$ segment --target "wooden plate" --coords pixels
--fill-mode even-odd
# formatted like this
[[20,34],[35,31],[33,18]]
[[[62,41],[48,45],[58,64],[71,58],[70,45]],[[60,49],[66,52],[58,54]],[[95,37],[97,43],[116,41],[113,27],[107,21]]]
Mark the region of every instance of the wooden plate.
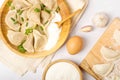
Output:
[[[33,53],[35,54],[31,53],[24,53],[24,54],[19,52],[17,49],[17,47],[11,44],[8,39],[7,36],[7,26],[5,22],[5,17],[9,9],[8,5],[7,7],[7,2],[10,0],[5,0],[5,1],[1,9],[2,9],[0,19],[1,19],[0,22],[1,23],[0,26],[1,37],[2,39],[9,48],[14,52],[19,55],[27,57],[43,57],[49,55],[54,52],[58,49],[60,48],[60,47],[65,41],[66,40],[69,33],[71,24],[71,20],[70,19],[65,22],[62,27],[62,31],[61,32],[60,37],[56,45],[52,49],[48,51],[44,51],[39,53]],[[70,11],[68,7],[64,1],[62,0],[58,0],[58,4],[60,5],[61,13],[62,18],[68,17],[66,16],[70,14],[69,10]]]
[[[59,49],[64,43],[68,36],[70,32],[71,26],[71,19],[70,19],[63,23],[62,27],[62,31],[61,31],[59,39],[57,43],[51,50],[39,52],[40,53],[26,53],[28,52],[24,53],[24,54],[18,51],[16,46],[12,45],[9,41],[7,37],[7,27],[8,27],[5,22],[5,17],[9,10],[9,7],[7,6],[7,2],[11,0],[5,0],[5,1],[2,6],[0,12],[0,34],[1,38],[8,47],[10,49],[15,53],[21,56],[26,57],[36,58],[37,57],[44,57],[49,55],[53,53]],[[62,18],[66,18],[70,13],[70,8],[69,10],[68,6],[64,0],[59,0],[57,1],[60,8],[60,11]],[[84,3],[86,3],[81,13],[81,17],[82,15],[85,10],[87,6],[88,2],[89,1],[85,0],[86,2]]]
[[79,67],[77,66],[79,65],[77,65],[71,61],[62,59],[63,60],[58,60],[53,62],[48,65],[44,71],[42,78],[42,80],[45,80],[46,74],[49,68],[53,65],[57,63],[64,62],[71,64],[76,68],[80,75],[80,80],[83,80],[82,73]]
[[106,63],[106,62],[103,58],[100,52],[101,47],[104,46],[109,46],[107,47],[112,46],[114,49],[118,49],[119,51],[120,47],[113,47],[114,46],[111,39],[115,30],[118,29],[120,29],[120,19],[119,18],[115,18],[112,22],[108,28],[103,34],[96,44],[95,45],[90,51],[86,57],[85,58],[80,65],[80,67],[90,74],[95,78],[97,79],[95,80],[102,80],[103,78],[99,75],[95,74],[93,70],[92,69],[93,65],[98,64]]

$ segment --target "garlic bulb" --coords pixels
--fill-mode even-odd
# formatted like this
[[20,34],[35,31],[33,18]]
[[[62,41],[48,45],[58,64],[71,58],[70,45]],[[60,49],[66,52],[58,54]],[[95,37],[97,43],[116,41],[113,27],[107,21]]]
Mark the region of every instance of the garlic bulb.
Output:
[[105,27],[109,21],[109,18],[107,14],[100,12],[101,13],[97,13],[93,18],[93,22],[94,26],[99,27]]

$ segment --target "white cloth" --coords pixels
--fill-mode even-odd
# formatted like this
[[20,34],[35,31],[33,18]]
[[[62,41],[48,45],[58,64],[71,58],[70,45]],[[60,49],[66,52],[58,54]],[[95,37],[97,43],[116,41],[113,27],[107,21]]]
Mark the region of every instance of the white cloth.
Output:
[[[9,50],[1,40],[0,43],[0,61],[14,71],[20,75],[23,75],[27,72],[31,71],[35,72],[38,66],[40,65],[44,68],[46,65],[50,63],[55,54],[53,54],[49,56],[42,58],[28,58],[22,57],[18,55],[17,55]],[[66,1],[68,4],[71,10],[71,12],[73,12],[77,10],[79,8],[83,8],[84,3],[82,1],[84,0],[66,0]],[[76,16],[78,17],[74,17],[72,22],[72,26],[75,26],[81,15],[80,13],[79,15]]]

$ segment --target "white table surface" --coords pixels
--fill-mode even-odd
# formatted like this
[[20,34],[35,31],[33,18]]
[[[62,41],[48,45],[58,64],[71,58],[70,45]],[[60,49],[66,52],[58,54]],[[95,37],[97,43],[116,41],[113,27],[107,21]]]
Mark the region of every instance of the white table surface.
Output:
[[[116,17],[120,17],[120,9],[119,11],[120,5],[120,0],[89,0],[89,4],[87,9],[83,16],[80,20],[76,27],[72,31],[70,36],[78,35],[84,38],[84,48],[79,54],[75,55],[69,55],[65,47],[65,45],[60,49],[58,50],[56,55],[53,60],[62,59],[68,59],[73,61],[77,63],[77,64],[81,64],[80,63],[85,57],[88,53],[91,48],[93,47],[96,42],[100,37],[105,30],[107,28],[100,28],[94,27],[94,31],[88,33],[80,32],[80,27],[84,26],[85,25],[90,25],[92,24],[91,20],[95,13],[100,12],[105,12],[109,14],[111,20],[110,21],[114,18]],[[0,62],[0,80],[41,80],[41,75],[43,74],[41,74],[43,70],[39,70],[39,68],[36,74],[32,73],[28,73],[23,77],[21,77],[12,71],[6,66],[4,65]],[[95,80],[94,78],[87,74],[88,73],[83,72],[84,74],[83,73],[84,77],[84,80]],[[0,6],[1,6],[4,0],[0,0]],[[0,42],[0,46],[4,45],[3,44],[1,40]]]

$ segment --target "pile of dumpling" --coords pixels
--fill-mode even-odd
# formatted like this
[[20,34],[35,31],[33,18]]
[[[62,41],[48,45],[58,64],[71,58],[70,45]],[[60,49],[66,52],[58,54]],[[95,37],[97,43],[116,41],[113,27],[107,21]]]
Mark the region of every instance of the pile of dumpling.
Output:
[[8,7],[9,5],[10,9],[6,16],[5,21],[9,28],[8,29],[7,35],[8,39],[13,45],[17,46],[18,50],[23,53],[27,52],[31,53],[38,52],[42,51],[42,50],[46,43],[48,38],[47,35],[46,28],[49,24],[51,20],[54,15],[54,12],[58,11],[58,9],[57,5],[56,0],[13,0],[12,2],[8,2]]
[[104,78],[103,80],[120,80],[120,50],[118,49],[114,50],[111,48],[115,47],[119,47],[120,45],[120,30],[115,30],[113,35],[114,45],[109,48],[110,47],[102,46],[100,50],[101,54],[104,59],[104,61],[105,59],[107,63],[101,64],[97,64],[93,66],[93,71],[97,74]]

